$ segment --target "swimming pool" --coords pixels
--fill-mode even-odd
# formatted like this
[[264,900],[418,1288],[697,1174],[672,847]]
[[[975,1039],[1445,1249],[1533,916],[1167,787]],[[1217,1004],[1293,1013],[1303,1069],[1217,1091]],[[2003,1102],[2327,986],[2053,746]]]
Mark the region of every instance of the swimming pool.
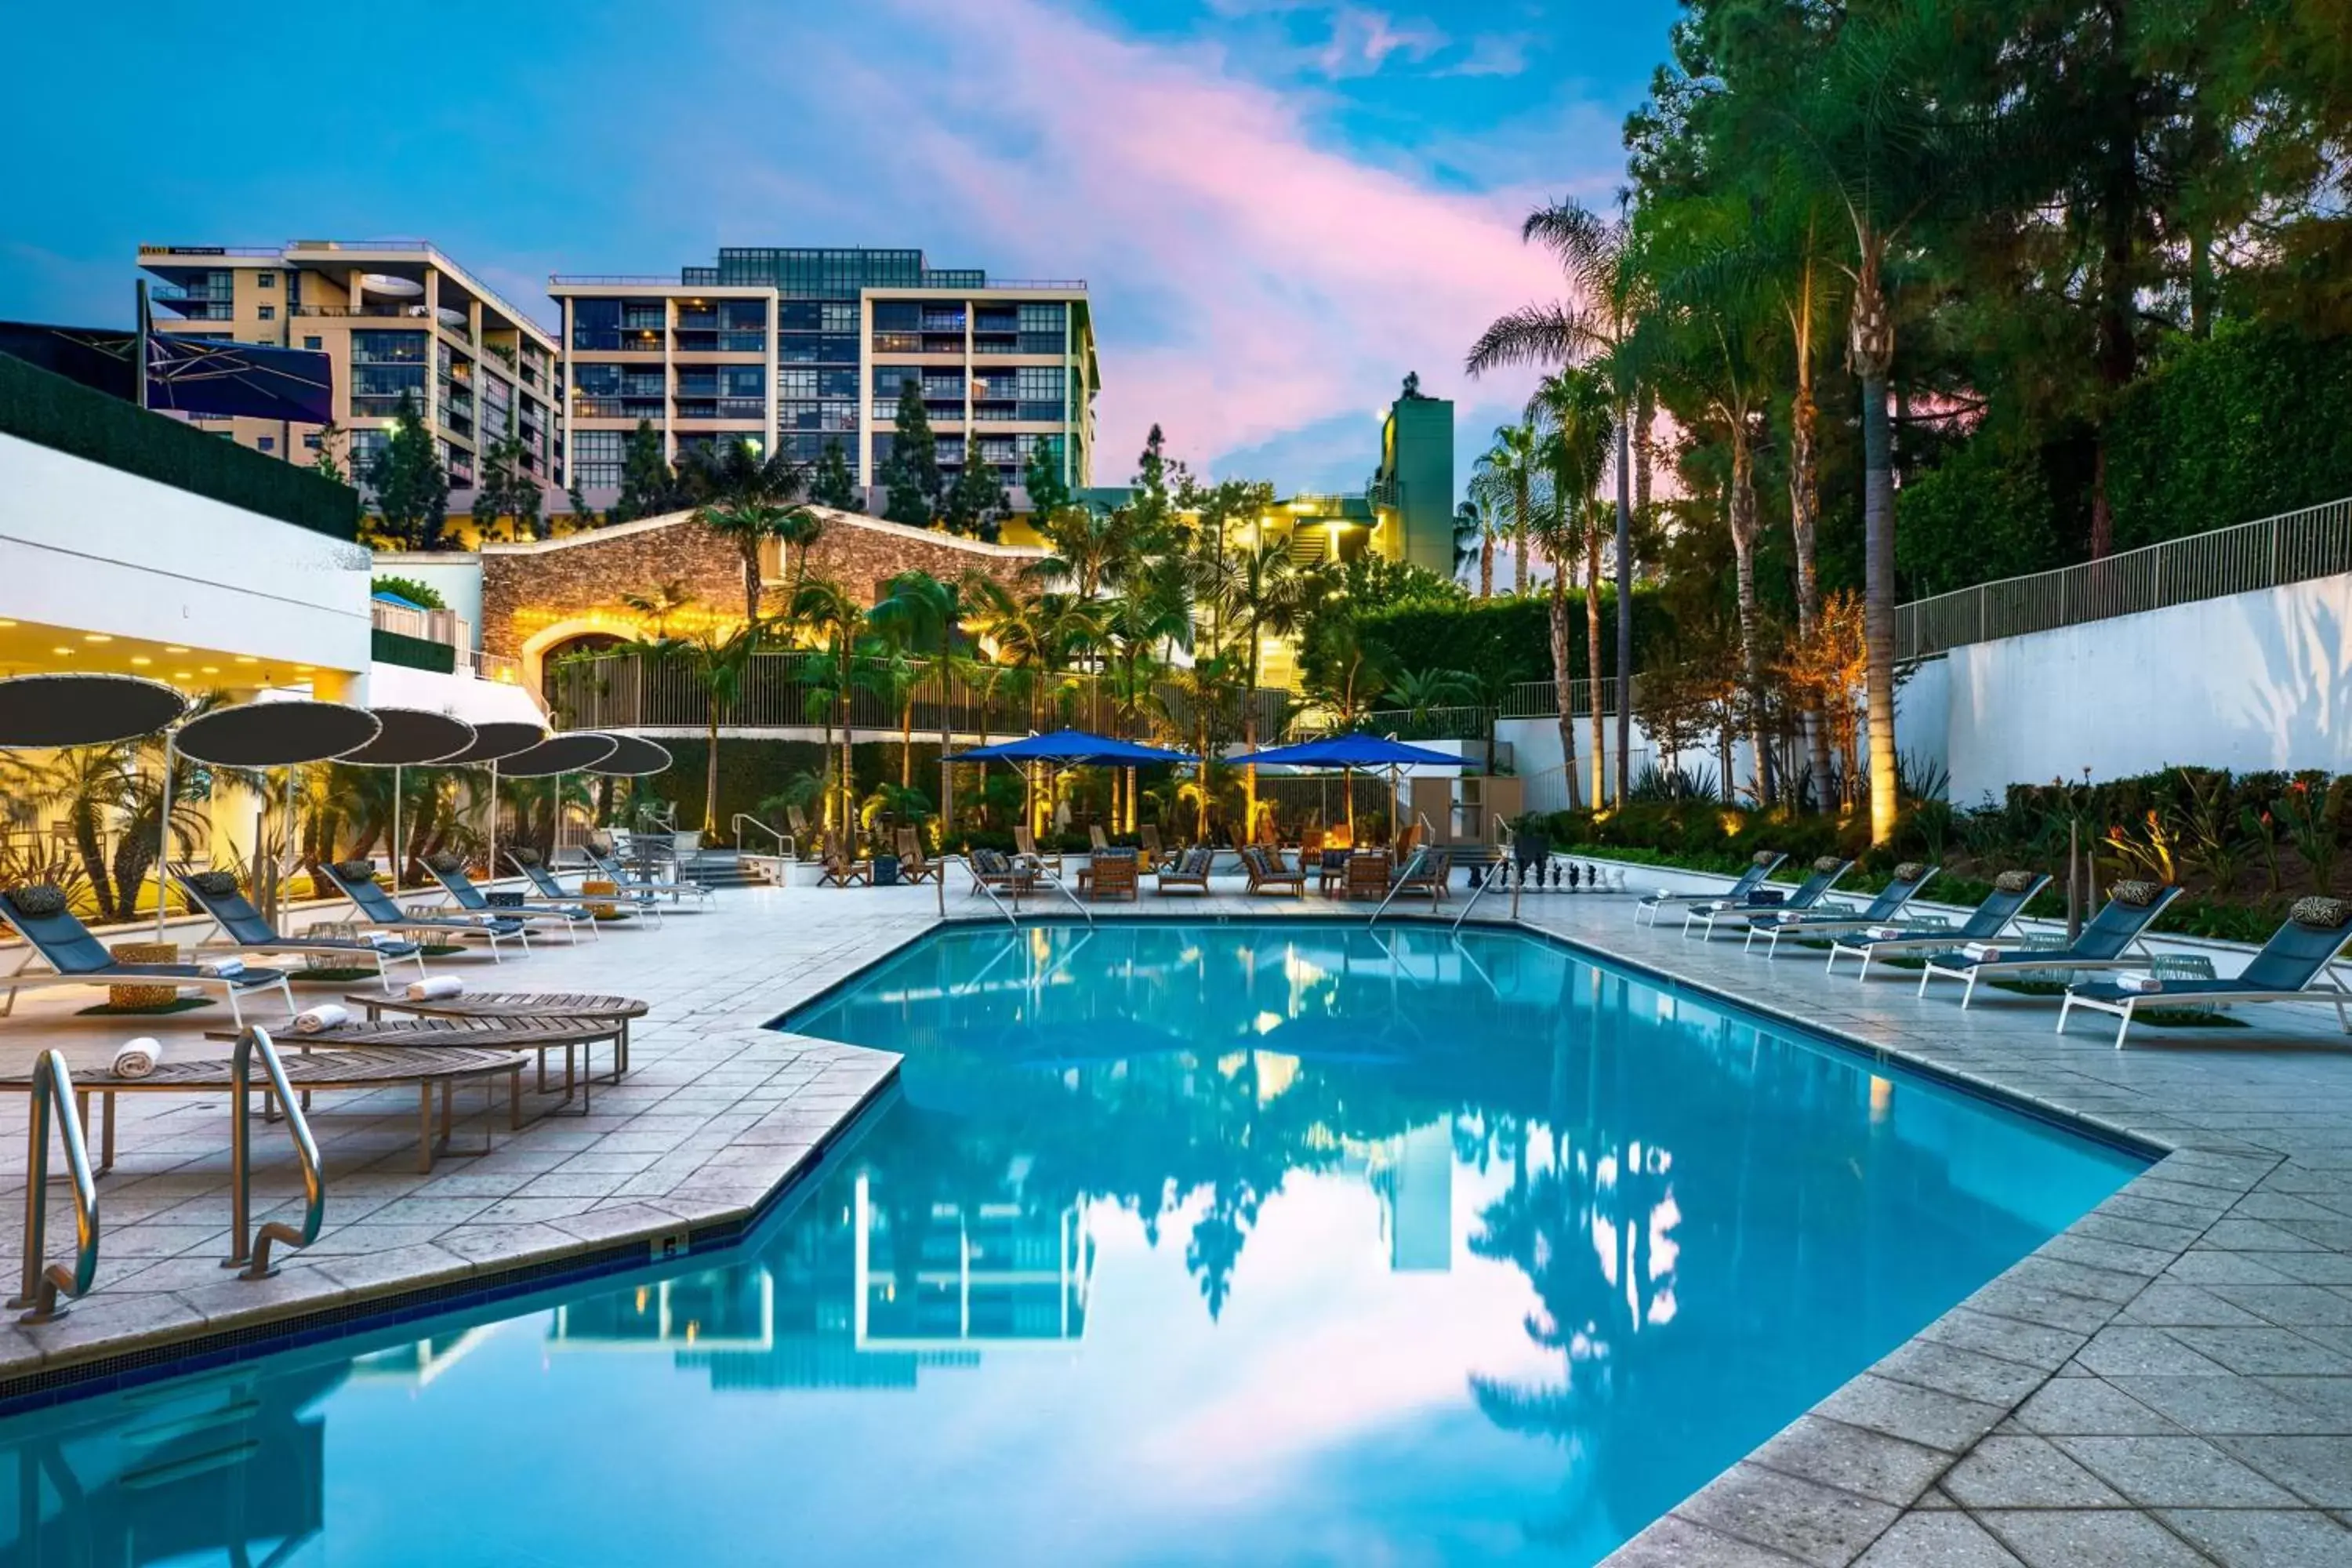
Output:
[[561,1294],[88,1400],[0,1424],[0,1561],[310,1563],[1592,1562],[2130,1177],[2138,1158],[1517,934],[1285,923],[959,930],[923,940],[784,1022],[798,1032],[904,1053],[898,1091],[744,1248]]

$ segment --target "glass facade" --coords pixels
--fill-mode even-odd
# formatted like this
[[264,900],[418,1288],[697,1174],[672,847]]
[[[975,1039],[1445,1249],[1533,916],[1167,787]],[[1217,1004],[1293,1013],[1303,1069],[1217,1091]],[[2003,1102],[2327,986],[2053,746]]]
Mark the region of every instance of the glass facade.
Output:
[[618,487],[621,482],[628,433],[617,430],[584,430],[574,433],[573,469],[578,483],[584,487]]

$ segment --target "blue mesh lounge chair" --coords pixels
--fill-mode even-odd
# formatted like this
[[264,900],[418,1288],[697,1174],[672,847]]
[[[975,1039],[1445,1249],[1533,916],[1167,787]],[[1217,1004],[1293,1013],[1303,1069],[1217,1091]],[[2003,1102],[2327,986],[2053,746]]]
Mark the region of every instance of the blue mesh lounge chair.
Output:
[[594,916],[585,905],[575,902],[562,904],[522,903],[496,906],[467,876],[461,857],[444,853],[426,857],[425,867],[444,889],[455,909],[469,915],[496,915],[519,921],[527,926],[560,925],[570,942],[576,942],[580,928],[585,927],[601,941]]
[[1777,956],[1777,942],[1784,936],[1804,939],[1864,929],[1895,921],[1924,885],[1936,876],[1939,868],[1905,862],[1895,868],[1893,880],[1864,907],[1832,911],[1822,905],[1820,913],[1794,910],[1768,911],[1749,918],[1745,946],[1751,951],[1759,935],[1767,940],[1769,956]]
[[1710,893],[1683,894],[1658,892],[1643,896],[1635,907],[1635,924],[1654,924],[1661,910],[1706,902],[1744,901],[1762,886],[1766,878],[1785,860],[1786,856],[1769,851],[1757,851],[1750,864],[1728,889]]
[[54,973],[26,973],[22,968],[0,979],[9,996],[0,1016],[12,1010],[18,990],[59,985],[156,984],[218,990],[226,997],[236,1026],[243,1027],[239,996],[250,992],[274,990],[280,994],[290,1016],[297,1008],[285,973],[275,969],[247,968],[230,975],[209,973],[202,964],[120,963],[68,909],[62,892],[51,885],[16,887],[0,896],[0,921],[22,936],[29,948],[25,963],[37,954]]
[[2334,1005],[2341,1029],[2352,1034],[2352,1016],[2346,1007],[2352,994],[2328,973],[2329,964],[2352,937],[2352,900],[2309,897],[2293,905],[2289,919],[2235,977],[2222,979],[2162,977],[2152,991],[2130,988],[2116,980],[2083,983],[2070,988],[2063,1003],[2057,1029],[2063,1033],[2073,1009],[2082,1007],[2117,1015],[2121,1020],[2114,1044],[2122,1049],[2137,1006],[2184,1004],[2199,1006],[2224,1006],[2286,1001],[2326,1002]]
[[1778,916],[1809,910],[1832,889],[1853,863],[1832,856],[1817,858],[1804,881],[1782,897],[1772,897],[1759,890],[1743,900],[1719,900],[1691,905],[1685,910],[1684,935],[1687,937],[1696,926],[1703,937],[1711,938],[1717,924],[1736,921],[1742,925],[1767,915]]
[[520,847],[508,851],[508,859],[546,900],[568,903],[608,903],[625,908],[628,912],[647,914],[657,926],[661,921],[661,909],[655,892],[634,889],[613,894],[587,895],[564,888],[556,875],[549,869],[539,851]]
[[196,872],[176,869],[172,874],[189,900],[211,920],[225,940],[218,946],[237,952],[292,955],[358,955],[372,958],[387,992],[394,988],[389,965],[392,961],[414,961],[421,979],[426,975],[421,943],[388,939],[381,943],[352,938],[313,936],[291,939],[280,935],[240,891],[235,874],[217,870]]
[[2051,879],[2044,874],[2018,870],[2001,873],[1995,880],[1994,889],[1958,927],[1894,927],[1894,935],[1879,935],[1866,927],[1842,936],[1833,936],[1827,968],[1832,973],[1838,956],[1853,953],[1861,959],[1860,979],[1865,980],[1873,959],[1910,952],[1932,952],[1948,950],[1958,942],[1996,941],[2010,931],[2024,908]]
[[375,880],[373,862],[356,860],[333,863],[323,868],[328,878],[363,917],[360,923],[397,932],[437,932],[458,936],[478,936],[488,941],[494,962],[503,962],[499,945],[501,940],[516,940],[528,954],[528,938],[524,922],[511,918],[412,913],[399,906]]
[[2108,902],[2084,928],[2073,944],[2065,948],[1991,950],[1983,957],[1955,950],[1930,956],[1921,976],[1918,994],[1925,995],[1929,983],[1938,976],[1964,981],[1963,1010],[1970,1002],[1979,979],[2048,972],[2144,967],[2147,960],[2126,955],[2138,944],[2151,922],[2181,891],[2180,888],[2141,881],[2123,881],[2113,885]]
[[714,889],[690,881],[659,881],[635,879],[629,876],[615,855],[600,852],[590,847],[583,847],[583,851],[601,874],[612,880],[626,893],[646,893],[668,896],[675,904],[683,896],[693,896],[699,902],[706,902],[714,896]]

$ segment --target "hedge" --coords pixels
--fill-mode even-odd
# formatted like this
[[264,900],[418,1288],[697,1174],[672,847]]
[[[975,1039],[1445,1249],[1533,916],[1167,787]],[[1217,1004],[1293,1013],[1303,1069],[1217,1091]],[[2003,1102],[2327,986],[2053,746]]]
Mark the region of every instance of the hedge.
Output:
[[449,645],[375,627],[372,635],[372,658],[377,662],[441,673],[455,673],[456,649]]
[[357,541],[361,509],[358,491],[287,460],[263,454],[57,375],[12,356],[0,353],[0,432],[340,540]]
[[[1548,595],[1538,594],[1434,604],[1409,604],[1365,613],[1356,622],[1360,636],[1384,649],[1398,672],[1453,668],[1502,683],[1553,679]],[[1642,668],[1643,650],[1672,629],[1653,589],[1637,587],[1634,596],[1635,668]],[[1583,593],[1576,590],[1568,595],[1572,679],[1587,677]],[[1612,595],[1603,594],[1603,675],[1614,674],[1615,637]]]

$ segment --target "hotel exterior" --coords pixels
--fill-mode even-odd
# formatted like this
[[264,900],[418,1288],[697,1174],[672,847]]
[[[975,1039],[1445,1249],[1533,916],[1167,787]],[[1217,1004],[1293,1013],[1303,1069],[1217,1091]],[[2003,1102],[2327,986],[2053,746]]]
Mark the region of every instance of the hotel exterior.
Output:
[[[268,248],[142,244],[138,263],[151,279],[155,326],[163,333],[324,352],[333,363],[334,419],[345,435],[336,460],[362,481],[375,453],[386,442],[404,397],[412,401],[434,438],[451,486],[451,513],[467,512],[489,448],[510,437],[520,442],[520,467],[554,490],[567,483],[560,411],[560,352],[557,342],[527,315],[428,243],[418,241],[296,241]],[[326,438],[318,427],[243,418],[197,420],[198,426],[268,454],[314,464]]]
[[919,250],[759,248],[721,248],[716,265],[683,267],[677,278],[556,276],[549,289],[560,305],[567,388],[564,436],[578,483],[591,505],[607,504],[618,489],[625,445],[641,419],[661,433],[667,455],[727,439],[771,440],[795,459],[814,464],[837,442],[858,484],[877,488],[897,437],[894,416],[903,384],[920,388],[942,469],[960,473],[971,434],[1006,488],[1017,491],[1034,451],[1056,453],[1074,489],[1090,482],[1098,371],[1089,299],[1084,282],[991,279],[980,269],[933,269]]

